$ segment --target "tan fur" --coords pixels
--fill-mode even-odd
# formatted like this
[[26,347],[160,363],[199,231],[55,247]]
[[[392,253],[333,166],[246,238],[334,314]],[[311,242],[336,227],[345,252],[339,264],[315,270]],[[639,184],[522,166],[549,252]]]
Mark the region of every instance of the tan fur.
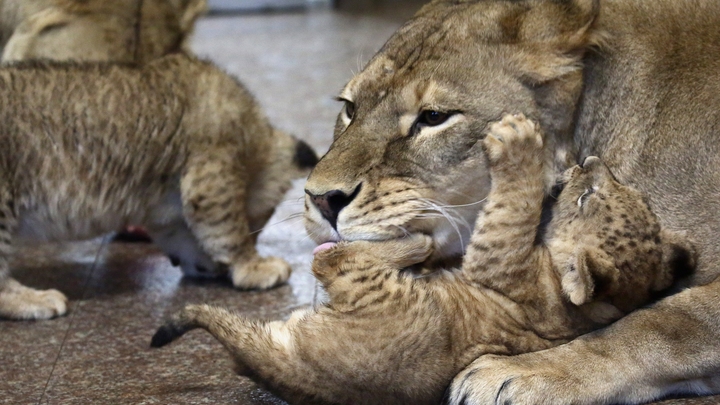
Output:
[[238,82],[210,64],[182,55],[163,57],[141,68],[103,64],[24,63],[0,69],[0,144],[4,145],[0,151],[0,316],[15,319],[47,318],[65,313],[64,297],[58,293],[47,294],[20,286],[9,277],[8,263],[12,245],[27,240],[68,240],[90,238],[133,224],[144,225],[156,241],[188,275],[221,276],[228,272],[237,288],[268,288],[288,280],[290,266],[279,258],[260,258],[254,246],[255,234],[266,222],[294,178],[302,176],[317,159],[306,144],[273,128],[251,96]]
[[[720,171],[720,47],[720,3],[713,0],[459,0],[434,0],[402,27],[341,93],[354,117],[341,111],[331,149],[308,179],[307,192],[319,196],[335,190],[355,198],[345,201],[334,228],[308,196],[305,224],[316,241],[397,238],[407,231],[433,233],[437,258],[462,253],[471,233],[465,227],[477,213],[490,188],[486,166],[470,149],[492,121],[507,113],[521,112],[541,125],[558,172],[591,155],[602,158],[619,180],[643,191],[665,227],[684,232],[699,245],[699,269],[686,285],[694,287],[668,298],[650,309],[632,314],[605,331],[548,352],[480,363],[456,379],[449,399],[453,403],[566,404],[639,403],[671,393],[720,393],[720,385],[713,379],[720,367],[720,283],[714,281],[720,274]],[[453,114],[443,124],[406,130],[431,110]]]
[[195,21],[206,10],[206,0],[0,0],[0,43],[2,47],[2,62],[32,59],[111,61],[144,63],[167,54],[187,50],[187,40],[192,32]]
[[[664,242],[659,224],[637,191],[617,183],[599,159],[571,169],[565,175],[566,189],[559,195],[545,243],[536,244],[544,191],[543,142],[533,123],[522,117],[509,116],[491,127],[489,135],[481,143],[488,157],[493,185],[460,270],[446,270],[420,277],[410,269],[401,269],[424,261],[431,252],[432,238],[420,235],[384,242],[343,242],[317,255],[312,270],[330,296],[327,305],[312,311],[304,310],[293,314],[287,322],[250,321],[222,309],[205,306],[188,306],[157,332],[152,346],[163,346],[192,328],[206,328],[231,352],[241,373],[250,376],[295,404],[437,404],[452,377],[480,354],[514,354],[556,346],[644,304],[653,290],[671,285],[673,266],[662,253]],[[572,297],[578,288],[586,292],[581,302],[565,300],[564,293]],[[569,284],[562,282],[569,273],[582,273],[582,280]],[[578,206],[577,200],[588,188],[597,190]],[[608,267],[578,265],[607,259]],[[619,216],[617,221],[606,221],[611,212]]]

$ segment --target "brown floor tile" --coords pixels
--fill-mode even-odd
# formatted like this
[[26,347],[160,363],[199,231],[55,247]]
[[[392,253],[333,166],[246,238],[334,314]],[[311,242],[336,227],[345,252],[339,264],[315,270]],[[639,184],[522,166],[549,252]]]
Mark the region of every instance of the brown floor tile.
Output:
[[313,277],[296,272],[289,284],[267,292],[244,292],[233,289],[228,281],[197,281],[181,279],[181,272],[170,265],[166,257],[149,245],[127,244],[109,244],[100,257],[98,268],[93,274],[83,299],[72,317],[73,321],[41,404],[198,403],[268,403],[269,395],[262,393],[248,380],[234,376],[229,359],[221,345],[201,331],[191,333],[170,347],[153,350],[149,348],[150,337],[168,315],[189,303],[207,303],[235,309],[248,317],[278,319],[285,317],[294,309],[311,303],[312,294],[294,294],[293,289],[314,291],[314,283],[306,284]]
[[[59,357],[63,342],[72,323],[72,316],[41,322],[16,322],[0,320],[0,357],[2,364],[0,371],[0,404],[33,404],[39,401]],[[90,279],[97,257],[102,245],[100,240],[75,244],[42,245],[32,248],[20,248],[15,260],[12,264],[13,274],[19,281],[29,286],[41,289],[58,288],[71,299],[69,310],[71,314],[77,311],[84,290]]]

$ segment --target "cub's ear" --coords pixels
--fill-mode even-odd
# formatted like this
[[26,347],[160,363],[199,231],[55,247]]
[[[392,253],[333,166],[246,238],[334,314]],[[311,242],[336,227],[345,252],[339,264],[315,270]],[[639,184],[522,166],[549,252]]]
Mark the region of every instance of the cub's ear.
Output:
[[662,264],[661,273],[653,287],[653,291],[660,291],[670,287],[674,282],[690,276],[696,271],[698,254],[696,248],[684,232],[675,232],[666,230],[662,230],[660,236],[662,243]]
[[561,284],[563,292],[573,304],[578,306],[589,303],[599,296],[601,297],[611,291],[618,284],[619,272],[613,261],[605,252],[598,249],[579,247],[568,264],[566,273],[562,275]]
[[207,0],[184,0],[180,6],[180,26],[183,32],[190,33],[193,29],[195,23],[198,18],[207,12]]

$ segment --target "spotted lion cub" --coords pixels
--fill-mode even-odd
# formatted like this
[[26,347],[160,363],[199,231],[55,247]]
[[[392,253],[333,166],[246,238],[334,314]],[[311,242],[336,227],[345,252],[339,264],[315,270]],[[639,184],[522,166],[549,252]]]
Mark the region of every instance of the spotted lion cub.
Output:
[[12,245],[29,240],[69,240],[90,238],[120,229],[128,224],[143,224],[156,242],[187,275],[217,276],[229,274],[236,288],[268,288],[288,280],[291,266],[279,258],[260,258],[255,248],[255,232],[263,227],[295,177],[305,175],[318,159],[308,145],[272,127],[250,94],[237,81],[211,64],[181,54],[156,60],[140,68],[107,64],[25,63],[0,69],[0,237],[0,316],[15,319],[42,319],[66,313],[66,297],[56,290],[40,291],[25,287],[8,276]]
[[679,266],[694,266],[694,252],[686,242],[661,230],[658,221],[636,190],[619,184],[598,158],[591,158],[564,173],[564,185],[543,240],[537,241],[544,192],[543,139],[533,123],[521,116],[509,116],[492,126],[482,143],[492,177],[492,189],[478,222],[461,269],[420,276],[408,267],[421,262],[431,253],[431,238],[416,234],[402,240],[342,242],[316,255],[312,270],[329,293],[329,304],[313,310],[298,311],[286,322],[267,322],[245,319],[225,310],[204,305],[186,307],[156,332],[151,345],[161,347],[194,328],[205,328],[230,351],[241,373],[249,375],[293,404],[438,404],[452,378],[481,354],[514,354],[550,348],[598,327],[647,302],[651,293],[669,286]]

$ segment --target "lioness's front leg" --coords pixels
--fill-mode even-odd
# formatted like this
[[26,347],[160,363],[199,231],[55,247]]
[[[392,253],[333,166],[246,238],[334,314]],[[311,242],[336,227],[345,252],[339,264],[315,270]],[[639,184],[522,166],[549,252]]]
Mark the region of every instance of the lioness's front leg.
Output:
[[535,124],[521,115],[507,115],[502,121],[492,125],[488,134],[483,141],[483,148],[487,157],[492,184],[486,203],[479,215],[471,241],[463,260],[463,272],[470,278],[485,285],[497,286],[503,290],[514,287],[503,284],[508,280],[522,282],[527,267],[533,267],[530,261],[534,260],[536,232],[541,220],[542,201],[544,196],[543,147],[542,138]]
[[668,298],[652,307],[632,313],[606,329],[586,335],[562,346],[538,352],[509,357],[495,356],[483,356],[474,362],[454,379],[449,391],[449,404],[573,405],[622,403],[639,404],[670,394],[708,394],[720,392],[720,377],[716,366],[720,363],[720,311],[717,304],[720,300],[720,281],[706,286],[689,289]]
[[47,319],[66,314],[68,299],[60,292],[54,289],[43,291],[37,290],[24,286],[9,276],[9,259],[12,252],[11,239],[12,233],[17,227],[16,215],[10,193],[3,189],[0,179],[0,317],[5,318],[22,320],[41,319]]
[[230,269],[230,276],[235,287],[246,289],[263,289],[272,287],[284,282],[289,278],[291,268],[284,260],[273,257],[263,258],[258,255],[249,227],[246,208],[248,171],[235,153],[230,148],[210,152],[206,151],[190,157],[187,168],[181,179],[181,195],[184,215],[191,229],[204,249],[215,262],[228,265]]

